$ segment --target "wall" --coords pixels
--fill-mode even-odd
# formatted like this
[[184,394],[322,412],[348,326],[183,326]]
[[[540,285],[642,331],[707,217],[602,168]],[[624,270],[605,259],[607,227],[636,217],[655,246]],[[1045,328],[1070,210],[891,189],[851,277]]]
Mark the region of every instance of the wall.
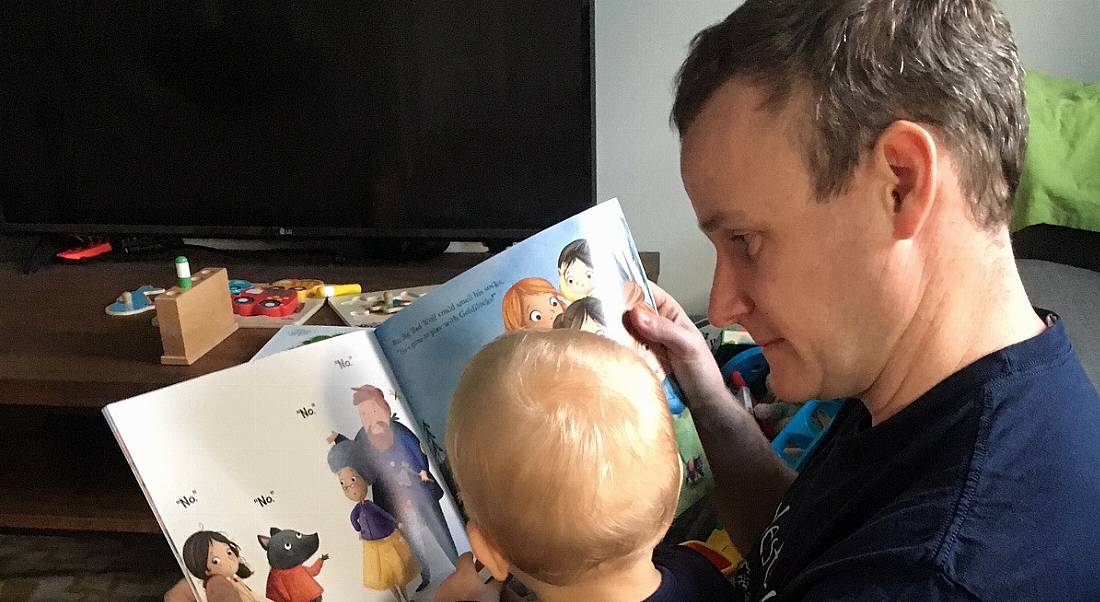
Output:
[[708,0],[597,0],[595,6],[596,51],[595,58],[597,146],[597,195],[600,200],[619,196],[639,249],[661,251],[661,284],[693,314],[705,311],[714,253],[698,229],[679,177],[679,141],[668,120],[672,99],[672,81],[692,37],[701,28],[725,17],[739,2]]
[[[690,39],[698,30],[722,18],[739,5],[739,1],[699,0],[595,0],[595,58],[597,142],[597,192],[600,199],[619,197],[640,249],[661,251],[661,283],[692,313],[705,313],[714,253],[696,227],[694,217],[679,178],[677,138],[667,121],[672,98],[672,79],[687,50]],[[1100,0],[1001,0],[1002,7],[1014,26],[1023,65],[1064,77],[1100,81],[1100,39],[1095,33],[1100,25]]]
[[1100,82],[1100,37],[1096,34],[1100,24],[1100,0],[1050,0],[1039,2],[1032,0],[1000,0],[999,4],[1011,23],[1022,63],[1026,68],[1039,70],[1062,77],[1085,81]]

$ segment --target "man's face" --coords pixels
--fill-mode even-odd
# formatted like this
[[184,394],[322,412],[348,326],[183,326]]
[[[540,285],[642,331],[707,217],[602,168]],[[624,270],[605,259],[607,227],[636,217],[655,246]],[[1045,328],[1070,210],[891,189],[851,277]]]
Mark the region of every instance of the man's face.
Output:
[[359,415],[363,428],[369,432],[375,434],[379,434],[389,428],[390,414],[390,409],[384,400],[375,398],[363,400],[355,406]]
[[912,305],[906,280],[917,282],[921,269],[899,264],[891,232],[889,174],[865,159],[857,166],[847,189],[824,203],[816,200],[800,137],[809,138],[808,104],[801,95],[794,95],[784,108],[773,110],[760,109],[763,95],[755,86],[736,80],[717,90],[682,138],[681,169],[685,187],[701,227],[716,249],[716,264],[708,310],[712,324],[742,323],[762,347],[771,368],[771,383],[778,397],[792,401],[860,395],[880,373],[886,352],[900,334],[903,311]]

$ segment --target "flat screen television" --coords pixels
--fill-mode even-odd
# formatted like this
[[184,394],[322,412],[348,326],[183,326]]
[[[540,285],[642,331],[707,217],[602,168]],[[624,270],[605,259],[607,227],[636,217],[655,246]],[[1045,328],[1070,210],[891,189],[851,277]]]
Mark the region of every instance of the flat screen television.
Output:
[[218,0],[123,0],[111,3],[75,1],[11,3],[0,29],[0,229],[30,232],[161,234],[214,237],[345,236],[450,240],[518,240],[595,203],[592,0],[517,1],[513,0],[276,0],[233,2]]

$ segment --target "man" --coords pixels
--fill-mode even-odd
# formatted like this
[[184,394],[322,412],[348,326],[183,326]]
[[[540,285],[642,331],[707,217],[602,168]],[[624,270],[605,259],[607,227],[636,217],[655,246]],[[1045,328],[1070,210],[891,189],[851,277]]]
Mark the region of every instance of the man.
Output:
[[1100,551],[1093,540],[1100,527],[1100,445],[1100,400],[1088,382],[1055,316],[1031,308],[1015,267],[1007,228],[1027,131],[1020,67],[1007,21],[990,0],[749,0],[727,18],[697,35],[679,74],[672,118],[682,138],[682,178],[699,222],[718,253],[708,312],[713,324],[741,323],[762,344],[776,394],[786,400],[850,397],[827,436],[798,477],[775,457],[753,420],[726,390],[703,341],[675,301],[657,290],[661,316],[634,311],[627,321],[640,337],[667,347],[715,474],[717,502],[733,541],[746,557],[734,583],[749,600],[1100,599]]
[[[457,550],[438,501],[443,497],[443,490],[429,471],[428,459],[420,445],[420,441],[410,429],[397,421],[382,391],[370,384],[354,389],[353,400],[362,425],[354,439],[365,451],[364,457],[372,471],[378,478],[372,485],[373,502],[396,518],[421,567],[421,582],[416,591],[421,591],[430,584],[428,536],[433,538],[453,564],[458,558]],[[329,443],[338,443],[348,438],[335,432],[328,437]]]

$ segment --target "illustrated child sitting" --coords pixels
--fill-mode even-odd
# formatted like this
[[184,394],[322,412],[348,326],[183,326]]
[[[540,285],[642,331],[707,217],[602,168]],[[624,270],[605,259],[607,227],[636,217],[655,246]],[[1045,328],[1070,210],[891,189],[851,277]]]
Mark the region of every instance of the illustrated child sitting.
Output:
[[564,311],[569,302],[548,280],[532,277],[521,279],[515,283],[504,293],[501,303],[502,316],[505,333],[525,328],[538,329],[552,329],[554,319]]
[[586,331],[601,335],[606,335],[607,324],[605,319],[601,300],[595,297],[585,297],[572,302],[566,310],[555,318],[553,324],[554,328],[572,328]]
[[259,600],[243,580],[254,573],[240,555],[240,546],[221,533],[213,531],[203,530],[191,534],[185,542],[182,551],[184,563],[189,572],[197,578],[202,579],[208,602],[255,602]]
[[350,516],[352,527],[358,534],[362,544],[363,586],[372,590],[391,591],[396,599],[401,602],[409,600],[404,586],[419,574],[419,566],[406,540],[397,528],[395,518],[368,498],[369,483],[374,479],[361,447],[352,440],[345,440],[332,446],[328,453],[328,463],[331,470],[338,478],[341,489],[346,497],[355,504]]
[[542,601],[718,601],[731,599],[732,587],[709,561],[686,547],[654,550],[672,522],[681,482],[681,468],[670,415],[660,380],[634,350],[598,335],[573,328],[546,331],[523,330],[503,336],[482,349],[468,365],[457,388],[450,411],[446,441],[447,452],[469,518],[468,533],[473,555],[489,569],[496,581],[486,584],[477,575],[469,558],[460,558],[456,572],[441,585],[434,599],[445,602],[498,599],[504,581],[511,573]]

